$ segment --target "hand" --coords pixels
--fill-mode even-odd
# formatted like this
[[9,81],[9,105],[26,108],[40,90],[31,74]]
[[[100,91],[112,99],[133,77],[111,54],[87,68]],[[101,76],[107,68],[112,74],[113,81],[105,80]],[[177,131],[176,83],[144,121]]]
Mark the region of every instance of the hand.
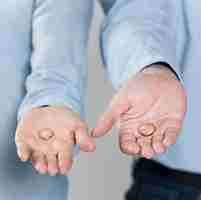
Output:
[[95,150],[95,146],[91,139],[86,132],[88,132],[86,124],[81,120],[79,114],[75,113],[71,110],[67,108],[51,107],[44,107],[42,108],[35,108],[28,112],[20,121],[17,128],[15,140],[19,157],[23,161],[32,160],[33,165],[38,172],[43,173],[48,173],[51,175],[56,175],[57,173],[64,174],[71,168],[73,161],[73,151],[75,144],[79,145],[79,146],[82,151],[91,152]]
[[110,130],[117,121],[119,122],[119,142],[122,152],[133,155],[137,154],[147,158],[151,158],[156,154],[162,153],[171,145],[175,143],[177,138],[180,133],[186,110],[186,97],[184,89],[179,81],[174,74],[168,67],[160,65],[155,65],[149,67],[135,76],[130,78],[114,97],[107,111],[103,113],[98,122],[96,127],[91,134],[96,137],[102,136]]

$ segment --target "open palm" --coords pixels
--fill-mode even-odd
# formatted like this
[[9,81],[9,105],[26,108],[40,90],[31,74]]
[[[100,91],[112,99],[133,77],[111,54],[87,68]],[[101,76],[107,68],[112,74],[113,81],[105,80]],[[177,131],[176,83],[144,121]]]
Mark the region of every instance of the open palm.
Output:
[[170,145],[175,143],[178,136],[181,131],[182,123],[184,119],[186,110],[186,97],[184,89],[171,70],[163,66],[155,66],[147,69],[128,80],[113,98],[108,110],[101,116],[96,128],[93,131],[93,136],[101,136],[107,133],[118,120],[119,124],[119,142],[121,150],[125,153],[133,155],[138,154],[147,158],[151,158],[156,154],[164,152]]

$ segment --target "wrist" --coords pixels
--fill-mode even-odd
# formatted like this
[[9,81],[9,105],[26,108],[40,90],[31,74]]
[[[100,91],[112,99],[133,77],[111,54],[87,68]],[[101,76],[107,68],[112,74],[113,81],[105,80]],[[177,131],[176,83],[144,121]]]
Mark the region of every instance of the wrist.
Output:
[[153,64],[144,68],[140,73],[149,74],[155,74],[164,75],[169,77],[171,76],[173,78],[178,80],[178,78],[176,74],[169,65],[168,65],[164,63],[156,63],[158,64]]

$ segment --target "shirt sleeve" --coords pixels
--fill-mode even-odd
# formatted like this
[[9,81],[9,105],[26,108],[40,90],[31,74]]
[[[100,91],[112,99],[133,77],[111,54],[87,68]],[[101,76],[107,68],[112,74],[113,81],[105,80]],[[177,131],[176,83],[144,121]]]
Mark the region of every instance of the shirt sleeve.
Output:
[[108,73],[109,78],[116,89],[120,87],[123,82],[133,75],[140,71],[145,67],[155,63],[166,63],[177,75],[182,82],[181,58],[183,53],[185,42],[185,34],[182,9],[182,1],[168,0],[116,0],[116,2],[111,8],[108,13],[102,28],[101,39],[101,50],[103,61]]
[[90,25],[93,12],[93,1],[89,0],[76,0],[72,1],[64,0],[36,0],[34,7],[32,25],[32,49],[33,51],[30,64],[31,68],[31,72],[26,81],[26,95],[20,107],[18,117],[19,118],[27,111],[33,108],[45,105],[60,106],[67,106],[76,112],[79,112],[83,117],[84,113],[84,101],[87,73],[87,47]]

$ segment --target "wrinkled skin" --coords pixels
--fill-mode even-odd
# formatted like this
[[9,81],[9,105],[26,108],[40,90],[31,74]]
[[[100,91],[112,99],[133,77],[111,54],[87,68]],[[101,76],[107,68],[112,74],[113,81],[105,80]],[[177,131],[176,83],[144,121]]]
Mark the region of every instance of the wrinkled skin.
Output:
[[132,155],[139,155],[149,159],[158,154],[165,152],[168,147],[176,142],[177,137],[181,131],[183,121],[185,116],[186,108],[186,97],[184,89],[175,75],[168,67],[160,65],[152,65],[128,80],[113,98],[107,111],[103,113],[98,122],[96,127],[92,132],[93,137],[101,137],[109,131],[118,120],[119,136],[119,140],[120,148],[124,153]]
[[20,121],[17,128],[15,141],[16,143],[18,155],[21,160],[24,161],[32,160],[33,165],[36,170],[40,173],[49,173],[49,175],[64,174],[69,171],[72,166],[73,160],[73,150],[76,143],[79,146],[81,150],[87,152],[91,152],[95,150],[95,146],[92,140],[88,135],[87,125],[81,120],[79,114],[75,113],[71,110],[67,108],[57,107],[44,107],[42,108],[35,108],[28,112],[23,117]]

